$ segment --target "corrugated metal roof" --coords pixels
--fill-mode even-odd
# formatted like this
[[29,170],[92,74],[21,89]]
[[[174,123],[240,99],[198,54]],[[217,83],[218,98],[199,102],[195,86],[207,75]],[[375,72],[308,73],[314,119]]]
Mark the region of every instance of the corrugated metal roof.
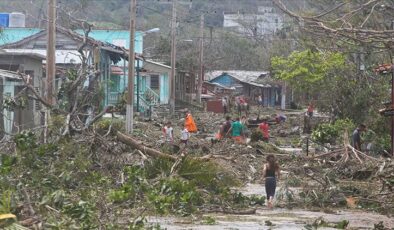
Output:
[[146,63],[150,63],[151,64],[156,65],[169,69],[171,69],[171,66],[166,65],[162,63],[153,61],[151,60],[145,60]]
[[23,50],[23,52],[20,50],[2,50],[6,52],[0,52],[0,56],[11,56],[9,57],[16,56],[25,56],[36,59],[41,60],[42,60],[46,59],[45,55],[39,54],[41,53],[34,52],[34,50]]
[[18,73],[11,71],[0,69],[0,77],[9,78],[9,79],[18,80],[22,80],[21,76]]
[[214,71],[208,72],[205,74],[205,78],[210,81],[218,77],[226,74],[244,83],[250,84],[259,87],[271,87],[271,85],[265,83],[265,79],[263,78],[269,77],[269,72],[267,71],[253,71],[233,70],[218,70]]
[[41,31],[42,31],[42,29],[36,28],[2,28],[2,32],[0,38],[0,45],[8,44],[9,43],[13,43],[21,40],[25,38],[35,34]]
[[[55,53],[56,59],[56,63],[59,64],[70,64],[68,63],[75,64],[80,64],[81,62],[81,57],[78,51],[72,50],[56,50]],[[20,55],[27,54],[34,54],[43,57],[43,59],[45,64],[46,54],[46,50],[42,49],[5,49],[6,53],[16,54],[20,53]]]

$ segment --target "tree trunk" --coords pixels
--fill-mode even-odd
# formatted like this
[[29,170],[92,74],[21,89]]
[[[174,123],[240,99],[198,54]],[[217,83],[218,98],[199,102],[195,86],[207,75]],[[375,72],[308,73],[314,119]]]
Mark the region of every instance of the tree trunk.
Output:
[[148,155],[152,157],[156,157],[165,158],[174,161],[178,158],[177,157],[167,154],[161,152],[157,150],[147,147],[141,142],[136,140],[131,137],[120,132],[117,132],[117,136],[118,140],[122,142],[127,145],[139,150],[144,154]]

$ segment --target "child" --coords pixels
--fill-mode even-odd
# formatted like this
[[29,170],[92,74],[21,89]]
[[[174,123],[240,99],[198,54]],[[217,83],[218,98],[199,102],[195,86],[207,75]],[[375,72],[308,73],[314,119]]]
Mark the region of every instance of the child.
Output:
[[171,142],[172,144],[173,140],[173,130],[171,122],[169,122],[163,127],[163,131],[166,143],[167,142]]
[[189,137],[190,139],[190,134],[187,129],[186,126],[181,132],[181,143],[185,144],[186,147]]
[[276,183],[280,176],[280,171],[279,164],[277,163],[274,155],[271,154],[266,157],[268,163],[264,164],[263,173],[263,177],[265,180],[265,186],[267,198],[267,204],[268,208],[272,209],[274,207],[273,206],[272,202],[275,195],[276,185]]

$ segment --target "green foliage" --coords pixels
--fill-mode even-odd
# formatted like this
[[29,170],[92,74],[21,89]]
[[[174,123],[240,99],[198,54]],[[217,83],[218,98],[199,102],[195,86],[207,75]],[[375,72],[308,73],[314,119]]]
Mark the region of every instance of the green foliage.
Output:
[[355,126],[353,122],[349,119],[339,119],[332,124],[328,123],[321,124],[314,130],[313,131],[311,136],[313,140],[321,144],[329,143],[334,144],[335,144],[338,138],[346,131],[349,133],[352,132]]
[[13,192],[9,190],[7,190],[2,192],[0,203],[0,214],[5,214],[12,213],[13,210],[14,212],[12,205],[13,196]]
[[262,132],[258,129],[256,130],[254,130],[251,135],[251,140],[252,142],[256,142],[260,140],[263,140],[263,136]]
[[94,206],[88,202],[80,200],[76,202],[72,202],[65,204],[63,208],[63,212],[72,218],[78,220],[81,229],[93,229],[97,228],[97,226],[94,222]]
[[152,179],[157,177],[160,175],[165,176],[169,176],[173,162],[167,159],[161,158],[157,158],[159,159],[154,159],[150,160],[145,163],[145,167],[148,179]]
[[9,155],[3,154],[0,155],[1,156],[0,173],[1,174],[8,174],[12,170],[14,166],[17,162],[17,157]]
[[17,97],[13,98],[9,97],[4,98],[3,103],[3,108],[9,110],[9,111],[13,111],[16,109],[25,109],[28,104],[28,99],[25,95],[25,97]]
[[119,189],[111,190],[109,194],[109,199],[115,203],[119,203],[124,202],[128,200],[134,200],[140,196],[142,196],[149,186],[146,180],[146,174],[144,169],[140,167],[136,166],[125,167],[124,171],[127,176],[127,183],[123,184]]
[[328,228],[343,229],[347,229],[348,224],[349,226],[349,222],[348,220],[344,220],[337,222],[331,223],[326,220],[322,217],[318,217],[312,224],[305,225],[305,228],[309,230],[310,229]]
[[113,118],[114,119],[108,118],[102,118],[102,119],[98,121],[95,125],[95,127],[96,131],[103,135],[107,133],[108,132],[110,127],[111,127],[110,134],[112,135],[116,135],[117,131],[123,131],[125,126],[124,127],[124,123],[123,119],[119,119]]
[[229,186],[234,186],[238,184],[238,181],[227,171],[216,164],[210,161],[205,161],[186,157],[183,161],[179,168],[178,173],[182,177],[189,180],[194,184],[200,187],[202,187],[211,191],[217,191],[217,188]]
[[170,212],[175,213],[182,215],[189,215],[195,211],[197,206],[201,205],[203,201],[200,193],[196,191],[196,187],[189,182],[178,178],[171,178],[169,179],[162,179],[159,184],[159,186],[157,186],[152,190],[148,193],[148,199],[154,206],[156,211],[160,214],[165,214]]
[[203,220],[203,224],[211,225],[215,225],[216,223],[216,221],[213,217],[209,216],[205,216]]
[[319,89],[319,86],[327,75],[334,70],[340,69],[344,67],[345,61],[344,57],[341,53],[327,52],[316,52],[309,50],[303,51],[294,51],[286,58],[278,57],[274,57],[271,59],[271,63],[274,75],[278,79],[290,82],[291,85],[297,89],[304,90],[308,92],[312,92]]
[[37,139],[34,133],[30,131],[22,131],[14,136],[14,141],[18,150],[23,151],[31,150],[37,147]]

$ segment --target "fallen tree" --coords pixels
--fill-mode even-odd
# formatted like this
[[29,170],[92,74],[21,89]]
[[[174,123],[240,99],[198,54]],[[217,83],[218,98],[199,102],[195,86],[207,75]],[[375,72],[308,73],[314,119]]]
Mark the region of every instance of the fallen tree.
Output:
[[117,134],[117,136],[118,140],[127,145],[135,149],[139,150],[144,154],[148,155],[152,157],[156,157],[165,158],[174,161],[178,158],[177,157],[161,152],[152,148],[146,147],[143,143],[143,142],[136,140],[129,136],[118,131]]

